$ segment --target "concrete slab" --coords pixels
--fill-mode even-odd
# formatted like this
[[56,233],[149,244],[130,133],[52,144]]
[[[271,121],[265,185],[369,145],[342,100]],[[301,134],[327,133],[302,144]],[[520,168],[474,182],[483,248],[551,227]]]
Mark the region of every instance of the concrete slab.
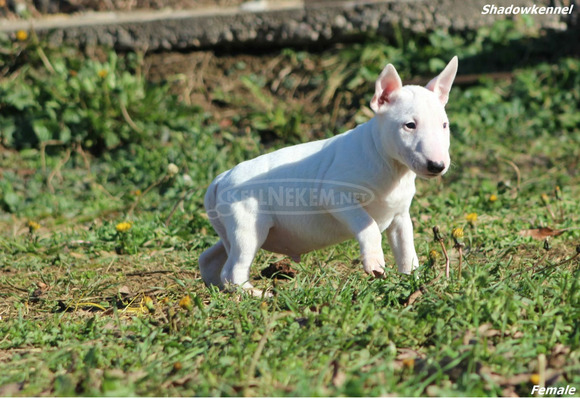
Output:
[[[66,43],[82,47],[94,45],[107,45],[119,50],[141,50],[148,51],[196,49],[222,47],[242,49],[287,46],[350,40],[368,32],[391,37],[396,27],[421,32],[438,28],[453,30],[475,29],[500,19],[521,17],[519,15],[483,14],[483,6],[492,4],[498,7],[519,6],[534,6],[567,5],[568,0],[477,0],[473,1],[455,0],[361,0],[357,1],[259,0],[245,3],[237,7],[195,9],[191,10],[145,10],[126,12],[95,12],[71,15],[57,15],[29,20],[0,20],[0,31],[13,36],[17,31],[34,29],[38,35],[54,45]],[[568,23],[576,18],[577,10],[571,15],[529,15],[539,26],[564,30]]]

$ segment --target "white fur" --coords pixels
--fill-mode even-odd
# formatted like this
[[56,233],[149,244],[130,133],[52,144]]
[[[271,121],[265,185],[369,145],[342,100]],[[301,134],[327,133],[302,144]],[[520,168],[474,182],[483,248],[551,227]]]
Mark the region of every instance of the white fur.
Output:
[[[298,262],[303,253],[338,243],[354,237],[359,242],[364,272],[377,276],[384,273],[385,260],[381,244],[381,233],[385,229],[400,272],[407,273],[418,267],[409,208],[414,195],[416,175],[427,178],[444,174],[449,167],[449,126],[444,108],[457,70],[458,58],[454,57],[442,72],[424,88],[419,86],[403,86],[397,72],[391,64],[387,65],[377,80],[371,107],[377,114],[371,120],[347,132],[328,139],[287,147],[242,163],[218,176],[209,187],[204,201],[211,221],[221,240],[202,254],[199,261],[202,276],[206,284],[222,288],[229,284],[239,285],[259,295],[249,282],[249,268],[259,248],[288,255]],[[347,197],[360,188],[364,195],[351,206],[329,200],[331,194]],[[286,194],[285,203],[274,196],[265,201],[261,194]]]

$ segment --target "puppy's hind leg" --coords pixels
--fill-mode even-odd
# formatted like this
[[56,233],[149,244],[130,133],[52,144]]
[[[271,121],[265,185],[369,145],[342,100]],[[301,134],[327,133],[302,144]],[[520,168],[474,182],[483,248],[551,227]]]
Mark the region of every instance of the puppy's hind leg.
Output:
[[228,257],[226,249],[223,240],[220,240],[214,245],[202,253],[199,259],[199,264],[201,275],[206,285],[214,285],[222,289],[223,285],[221,281],[220,275]]
[[228,232],[228,237],[237,237],[231,242],[227,260],[221,272],[221,282],[225,285],[229,284],[240,286],[255,296],[262,296],[262,291],[253,287],[249,280],[250,270],[251,265],[258,251],[266,240],[270,227],[263,224],[256,223],[259,225],[250,227],[246,225],[242,228],[238,228],[234,231]]

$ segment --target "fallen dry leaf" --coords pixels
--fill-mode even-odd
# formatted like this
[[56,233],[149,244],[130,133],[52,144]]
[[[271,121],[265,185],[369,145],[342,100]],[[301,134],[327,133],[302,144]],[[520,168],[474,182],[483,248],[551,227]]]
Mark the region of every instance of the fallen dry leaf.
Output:
[[410,295],[406,304],[406,306],[409,306],[413,304],[423,293],[421,290],[421,288]]
[[560,235],[569,229],[554,229],[547,227],[541,227],[543,228],[531,229],[523,230],[519,232],[519,235],[524,236],[530,236],[535,239],[539,240],[543,240],[548,237],[554,237]]
[[554,346],[548,360],[548,365],[555,369],[561,369],[567,362],[569,358],[570,348],[559,343]]

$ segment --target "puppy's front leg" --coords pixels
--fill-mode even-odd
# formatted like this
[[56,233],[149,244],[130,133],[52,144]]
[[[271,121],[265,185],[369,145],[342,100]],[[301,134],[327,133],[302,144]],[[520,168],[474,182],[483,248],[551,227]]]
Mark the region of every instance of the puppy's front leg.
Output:
[[362,259],[364,271],[372,276],[378,277],[384,274],[385,261],[381,243],[381,232],[375,220],[363,209],[359,208],[341,212],[334,213],[334,216],[341,222],[347,226],[350,231],[356,238],[360,246],[360,251]]
[[410,215],[407,211],[406,213],[397,215],[393,220],[387,230],[387,234],[391,248],[393,252],[400,273],[410,274],[419,265],[417,256],[414,245],[413,228]]

